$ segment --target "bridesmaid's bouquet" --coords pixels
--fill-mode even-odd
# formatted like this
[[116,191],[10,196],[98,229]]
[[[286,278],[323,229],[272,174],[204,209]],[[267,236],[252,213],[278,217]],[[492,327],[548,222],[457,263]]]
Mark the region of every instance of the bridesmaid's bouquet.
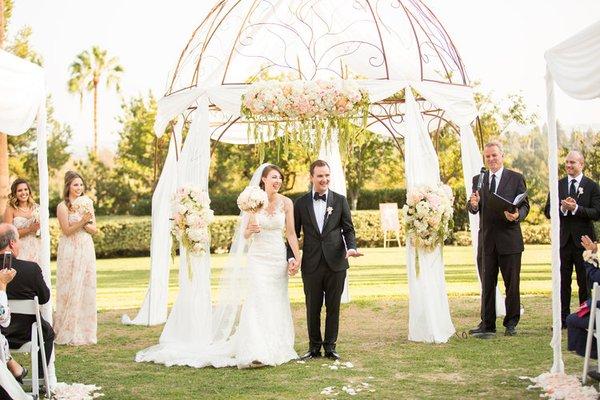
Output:
[[173,238],[179,242],[189,253],[200,256],[206,254],[210,240],[210,236],[209,225],[214,221],[214,213],[210,206],[210,200],[207,192],[194,187],[186,186],[182,186],[177,190],[172,199],[172,220],[171,231]]
[[444,241],[449,235],[451,231],[453,223],[453,203],[454,199],[452,191],[449,186],[440,183],[436,186],[419,186],[409,191],[407,195],[407,202],[402,209],[404,219],[404,223],[407,235],[415,247],[431,250]]
[[[38,205],[35,205],[32,211],[32,217],[33,223],[40,223],[40,210]],[[40,237],[41,236],[41,232],[40,229],[38,229],[35,234],[36,237]]]
[[84,215],[86,213],[93,213],[93,201],[87,196],[83,195],[78,197],[73,201],[72,205],[73,209],[79,213],[80,215]]
[[[82,216],[87,213],[91,213],[93,215],[94,210],[93,205],[93,201],[87,196],[83,195],[76,198],[72,203],[72,207],[76,212]],[[87,222],[92,224],[92,221]]]

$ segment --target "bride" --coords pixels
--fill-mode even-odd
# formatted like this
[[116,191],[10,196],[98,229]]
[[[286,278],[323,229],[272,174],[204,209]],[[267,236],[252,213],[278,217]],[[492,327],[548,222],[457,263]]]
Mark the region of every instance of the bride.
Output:
[[245,298],[242,305],[237,330],[229,339],[232,344],[233,351],[228,365],[235,365],[239,368],[266,365],[279,365],[298,357],[294,349],[294,331],[288,292],[288,264],[286,258],[286,246],[283,239],[283,231],[295,255],[299,257],[299,247],[294,227],[293,204],[290,199],[278,193],[283,184],[283,174],[280,168],[271,164],[263,164],[254,175],[260,175],[259,187],[268,194],[268,206],[258,213],[255,221],[242,215],[243,239],[249,243],[246,258],[246,269],[243,274],[245,282]]
[[[255,171],[249,186],[260,186],[268,195],[268,205],[252,218],[246,213],[242,212],[238,221],[229,255],[221,273],[216,304],[212,313],[212,318],[203,323],[201,332],[195,332],[194,336],[207,338],[206,344],[176,344],[161,340],[161,344],[138,352],[136,356],[136,362],[150,361],[163,363],[167,365],[186,365],[199,368],[208,366],[219,367],[235,366],[242,368],[280,365],[298,357],[294,349],[294,330],[288,293],[288,265],[284,233],[296,259],[299,260],[299,248],[294,226],[293,204],[290,199],[278,193],[282,186],[283,174],[280,168],[271,164],[263,164]],[[292,264],[289,270],[296,270],[297,264]]]

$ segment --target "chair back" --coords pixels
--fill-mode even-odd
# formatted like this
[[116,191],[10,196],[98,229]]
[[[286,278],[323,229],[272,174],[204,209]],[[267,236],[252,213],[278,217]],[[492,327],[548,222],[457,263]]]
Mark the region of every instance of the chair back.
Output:
[[8,305],[10,309],[11,314],[37,315],[39,311],[39,307],[37,299],[37,295],[34,299],[22,300],[8,300]]
[[[592,340],[597,340],[597,346],[600,338],[598,328],[600,324],[600,309],[598,309],[597,304],[598,300],[600,300],[600,285],[596,282],[594,282],[592,290],[588,327],[588,331],[586,341],[586,346],[584,358],[584,363],[582,375],[582,381],[584,385],[587,380],[587,375],[589,368],[589,363],[591,354]],[[598,364],[597,368],[600,373],[600,364]],[[600,349],[600,346],[596,347]]]

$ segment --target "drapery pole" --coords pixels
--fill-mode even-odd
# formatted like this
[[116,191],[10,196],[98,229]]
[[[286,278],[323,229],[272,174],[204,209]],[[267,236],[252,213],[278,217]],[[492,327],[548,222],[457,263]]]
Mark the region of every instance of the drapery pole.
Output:
[[551,370],[552,373],[564,373],[564,363],[562,358],[561,345],[561,311],[560,288],[560,221],[558,207],[558,149],[554,89],[554,81],[549,68],[546,69],[547,114],[548,136],[549,170],[550,205],[551,225],[551,243],[552,265],[552,301],[553,331],[551,346],[553,349],[553,364]]

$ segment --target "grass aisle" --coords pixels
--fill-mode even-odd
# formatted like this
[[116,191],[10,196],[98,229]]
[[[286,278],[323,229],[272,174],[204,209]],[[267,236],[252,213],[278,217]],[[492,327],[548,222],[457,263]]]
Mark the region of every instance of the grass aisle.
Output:
[[[157,343],[162,327],[133,327],[120,325],[121,313],[134,313],[144,294],[147,282],[149,259],[102,260],[98,262],[99,330],[99,345],[83,347],[57,346],[57,368],[59,381],[93,383],[102,386],[107,399],[324,399],[321,390],[328,386],[358,385],[362,382],[369,382],[376,392],[361,392],[354,398],[389,399],[537,399],[540,393],[525,391],[527,383],[517,379],[521,375],[534,376],[550,369],[552,353],[549,345],[551,334],[549,246],[528,246],[524,255],[522,279],[524,313],[517,337],[504,337],[501,331],[496,339],[485,341],[455,336],[445,345],[432,345],[409,342],[407,338],[408,312],[407,287],[403,252],[396,249],[366,249],[367,256],[352,265],[350,278],[351,293],[355,300],[342,308],[338,348],[345,361],[351,361],[356,367],[349,369],[331,370],[321,364],[330,362],[324,359],[300,364],[293,362],[280,367],[250,370],[222,369],[197,369],[133,363],[133,357],[138,350]],[[470,248],[447,247],[445,251],[446,273],[453,321],[459,332],[465,331],[477,324],[479,311],[478,288]],[[296,332],[296,351],[303,352],[307,346],[305,318],[299,278],[294,278],[290,283]],[[579,357],[564,353],[568,373],[580,373],[582,364]],[[224,260],[224,256],[214,256],[214,266],[219,267]],[[175,290],[177,275],[172,272],[171,284]],[[334,398],[351,398],[348,394],[342,393]]]

